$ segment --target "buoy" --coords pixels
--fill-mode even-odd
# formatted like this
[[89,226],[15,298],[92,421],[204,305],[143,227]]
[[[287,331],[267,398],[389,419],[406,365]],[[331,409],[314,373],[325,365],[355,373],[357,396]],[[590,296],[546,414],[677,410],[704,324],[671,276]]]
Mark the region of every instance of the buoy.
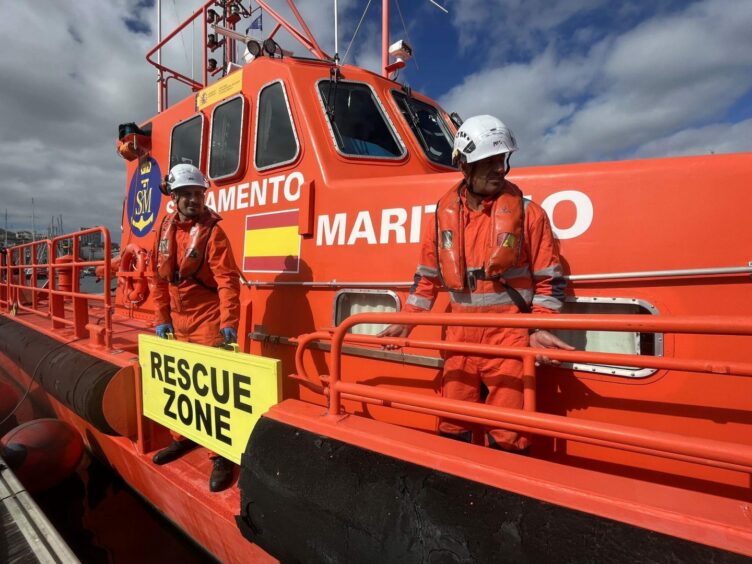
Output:
[[75,471],[82,458],[84,450],[83,440],[75,428],[66,422],[55,419],[37,419],[23,424],[10,431],[0,439],[4,458],[25,488],[32,493],[46,490],[58,484]]

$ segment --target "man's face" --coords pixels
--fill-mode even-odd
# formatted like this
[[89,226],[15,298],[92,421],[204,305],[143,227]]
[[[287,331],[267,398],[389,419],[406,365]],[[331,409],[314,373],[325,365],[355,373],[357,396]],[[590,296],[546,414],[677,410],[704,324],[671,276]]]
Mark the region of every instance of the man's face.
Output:
[[472,191],[477,194],[487,196],[493,195],[500,191],[503,186],[504,179],[506,172],[506,154],[502,154],[486,158],[471,164],[461,164],[462,171],[468,183],[472,187]]
[[175,202],[181,220],[197,219],[202,213],[204,209],[204,200],[205,190],[201,187],[184,187],[177,190],[172,193],[172,197]]

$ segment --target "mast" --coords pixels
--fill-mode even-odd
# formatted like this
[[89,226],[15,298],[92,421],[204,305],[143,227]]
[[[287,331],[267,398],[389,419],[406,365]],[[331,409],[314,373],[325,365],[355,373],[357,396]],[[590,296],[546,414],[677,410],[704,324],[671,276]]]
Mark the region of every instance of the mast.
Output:
[[335,59],[338,59],[338,4],[337,0],[334,0],[334,55]]
[[[157,74],[158,96],[158,100],[157,102],[158,106],[157,111],[158,113],[162,111],[162,81],[161,58],[161,47],[157,52],[157,59],[158,67]],[[161,17],[161,0],[157,0],[156,4],[157,12],[157,22],[158,46],[162,40]]]
[[33,196],[31,199],[32,211],[32,241],[36,241],[35,217],[34,200]]
[[383,77],[388,77],[389,73],[386,69],[389,63],[389,55],[388,51],[389,45],[389,0],[382,0],[382,68],[381,73]]

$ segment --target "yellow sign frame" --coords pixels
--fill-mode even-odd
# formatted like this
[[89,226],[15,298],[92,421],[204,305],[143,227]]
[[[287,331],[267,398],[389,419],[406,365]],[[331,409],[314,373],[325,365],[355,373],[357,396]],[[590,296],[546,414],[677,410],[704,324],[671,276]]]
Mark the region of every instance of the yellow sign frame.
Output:
[[147,417],[226,458],[239,464],[252,429],[263,413],[281,400],[281,373],[279,360],[190,343],[162,339],[152,335],[139,334],[139,361],[141,368],[143,413]]
[[238,69],[227,76],[208,86],[196,93],[195,103],[197,111],[202,110],[207,107],[242,91],[243,69]]

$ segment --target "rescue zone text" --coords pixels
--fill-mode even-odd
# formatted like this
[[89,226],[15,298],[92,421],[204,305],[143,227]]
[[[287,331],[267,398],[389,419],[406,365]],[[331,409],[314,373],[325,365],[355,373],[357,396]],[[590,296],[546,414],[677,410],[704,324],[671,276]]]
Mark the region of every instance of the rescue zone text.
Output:
[[252,429],[261,415],[279,401],[279,361],[205,346],[162,339],[148,335],[139,335],[139,357],[142,374],[142,388],[144,415],[227,458],[239,463]]

